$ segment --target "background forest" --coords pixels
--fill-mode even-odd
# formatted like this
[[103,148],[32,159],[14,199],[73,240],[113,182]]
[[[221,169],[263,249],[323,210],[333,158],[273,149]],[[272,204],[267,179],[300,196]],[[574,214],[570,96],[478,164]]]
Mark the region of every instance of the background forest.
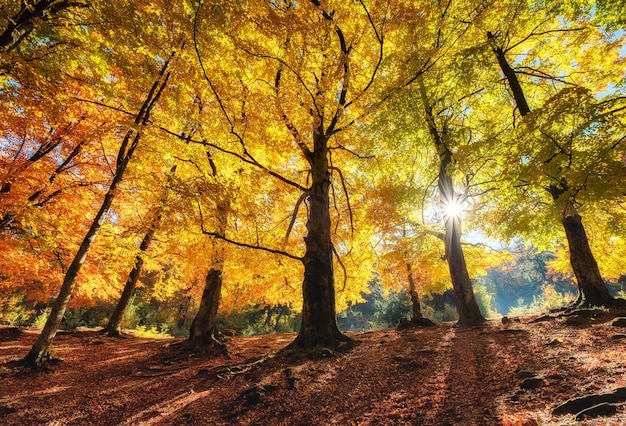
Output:
[[[429,0],[287,1],[117,1],[1,0],[0,11],[0,320],[8,324],[45,326],[55,303],[64,328],[107,326],[117,314],[119,326],[154,334],[187,335],[215,277],[219,277],[217,326],[246,334],[299,330],[304,300],[311,300],[309,282],[329,283],[341,330],[387,327],[412,314],[411,297],[417,291],[425,317],[450,321],[460,319],[455,295],[468,295],[464,275],[483,316],[492,317],[558,308],[583,298],[598,306],[613,299],[587,291],[585,273],[596,269],[598,278],[589,286],[623,298],[626,284],[626,61],[623,1]],[[588,254],[576,249],[584,233]],[[331,237],[328,245],[316,232],[321,229]]]

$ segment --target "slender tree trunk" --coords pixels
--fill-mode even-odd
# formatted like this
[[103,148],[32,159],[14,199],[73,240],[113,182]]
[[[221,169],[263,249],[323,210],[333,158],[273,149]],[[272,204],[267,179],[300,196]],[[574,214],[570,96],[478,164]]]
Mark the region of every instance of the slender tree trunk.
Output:
[[140,245],[140,251],[136,257],[134,266],[130,273],[119,300],[114,311],[109,319],[107,326],[102,331],[110,336],[120,337],[122,333],[121,328],[121,324],[123,316],[134,294],[137,282],[141,273],[144,261],[142,257],[149,247],[154,237],[155,230],[151,227],[144,237]]
[[264,323],[264,327],[263,327],[265,332],[269,331],[271,327],[271,320],[273,313],[273,309],[269,306],[271,305],[266,305],[265,311],[266,310],[267,311],[266,316]]
[[[23,365],[34,367],[40,366],[50,359],[50,351],[52,343],[70,300],[75,284],[76,279],[85,260],[89,250],[111,206],[117,192],[118,187],[142,135],[134,130],[129,130],[122,141],[117,158],[117,167],[113,179],[100,208],[79,247],[65,275],[62,285],[43,330],[25,358],[21,361]],[[153,85],[145,101],[135,119],[135,125],[146,125],[149,120],[150,113],[167,84],[169,76],[167,69],[175,53],[173,53],[163,66],[158,78]]]
[[327,156],[327,137],[317,132],[314,135],[314,150],[310,155],[309,162],[311,166],[311,186],[308,199],[309,207],[309,214],[307,224],[307,235],[305,239],[306,250],[303,260],[304,268],[302,324],[298,335],[291,345],[305,349],[310,349],[318,347],[333,347],[352,340],[340,332],[337,326],[336,319],[335,295],[330,220],[330,204],[329,199],[330,177],[329,166]]
[[[149,225],[149,227],[140,244],[139,251],[135,259],[135,263],[130,273],[119,300],[114,311],[109,319],[107,326],[102,331],[103,333],[117,337],[121,336],[121,324],[123,316],[134,294],[137,283],[143,267],[143,256],[149,248],[154,238],[154,235],[161,221],[162,210],[167,200],[167,187],[164,189],[156,207],[157,210]],[[170,184],[176,170],[176,166],[172,166],[167,181]]]
[[[524,94],[524,92],[520,84],[516,74],[507,61],[504,50],[498,46],[494,46],[493,51],[495,54],[500,68],[508,82],[519,110],[522,117],[530,113],[530,109]],[[488,32],[487,35],[489,40],[495,41],[495,38],[491,32]]]
[[[568,200],[561,216],[561,220],[568,242],[570,253],[570,262],[579,287],[579,297],[576,304],[587,306],[607,306],[615,304],[615,299],[611,297],[605,283],[602,278],[594,256],[590,248],[587,236],[583,225],[581,216],[577,212],[572,200]],[[501,69],[511,88],[515,100],[522,118],[531,112],[520,84],[514,71],[510,66],[501,48],[495,47],[494,51]],[[563,179],[558,187],[552,185],[547,188],[555,203],[567,192],[567,182]],[[488,39],[494,39],[492,34],[488,32]]]
[[412,271],[411,263],[407,263],[406,266],[408,276],[409,288],[409,294],[411,298],[412,304],[412,321],[416,321],[423,318],[421,307]]
[[187,319],[190,304],[192,303],[192,297],[186,294],[185,294],[182,299],[179,305],[177,313],[177,328],[182,329]]
[[[453,286],[455,306],[459,317],[458,324],[463,325],[473,325],[481,323],[486,320],[480,311],[474,296],[472,285],[467,268],[460,239],[461,231],[460,218],[450,217],[445,217],[445,252]],[[444,140],[444,135],[440,133],[437,127],[424,83],[420,76],[419,80],[420,92],[426,115],[427,124],[439,155],[440,163],[438,179],[438,188],[441,199],[445,203],[456,203],[462,196],[455,191],[452,179],[448,173],[448,167],[452,162],[452,153],[448,148]]]
[[47,362],[50,358],[50,351],[52,342],[59,327],[69,302],[75,285],[75,281],[88,253],[90,247],[106,217],[115,196],[115,191],[123,176],[127,163],[126,162],[122,168],[117,170],[111,185],[97,214],[82,242],[72,262],[65,275],[61,290],[56,298],[50,314],[41,333],[31,349],[22,362],[25,365],[33,367],[39,366]]

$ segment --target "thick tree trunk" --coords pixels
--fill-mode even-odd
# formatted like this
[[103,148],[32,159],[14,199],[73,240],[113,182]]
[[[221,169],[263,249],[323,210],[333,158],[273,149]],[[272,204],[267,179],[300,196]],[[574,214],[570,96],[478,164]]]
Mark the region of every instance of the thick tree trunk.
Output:
[[614,304],[615,300],[609,293],[608,289],[601,275],[596,261],[590,248],[588,238],[583,225],[581,216],[578,214],[574,206],[569,202],[561,219],[567,237],[570,254],[570,262],[577,281],[582,299],[578,303],[584,306],[609,306]]
[[205,279],[205,285],[199,309],[190,327],[190,333],[188,341],[189,346],[196,349],[202,349],[212,347],[217,342],[216,333],[216,321],[220,298],[222,285],[222,262],[215,264],[208,272]]
[[474,325],[482,323],[485,319],[481,312],[475,299],[471,282],[467,269],[461,244],[460,237],[460,224],[453,218],[449,218],[446,224],[446,257],[450,272],[454,290],[454,299],[457,312],[459,316],[458,324],[463,325]]
[[298,335],[291,345],[304,349],[310,349],[318,347],[335,347],[352,340],[340,332],[337,326],[336,316],[332,244],[331,240],[329,191],[330,185],[330,176],[327,155],[327,137],[316,133],[314,137],[315,150],[310,154],[311,174],[311,187],[308,199],[309,207],[309,214],[307,224],[307,234],[305,238],[306,250],[303,260],[304,268],[302,324]]
[[119,300],[114,311],[109,319],[107,326],[102,331],[110,336],[120,337],[122,333],[121,328],[121,324],[123,316],[134,294],[137,283],[143,267],[143,255],[149,247],[153,239],[155,231],[154,228],[150,228],[144,237],[140,245],[140,251],[135,260],[135,264],[130,273]]
[[[213,238],[213,264],[211,268],[208,272],[205,279],[205,286],[198,311],[191,325],[188,342],[188,346],[194,349],[209,349],[218,341],[216,337],[216,322],[221,294],[223,269],[225,257],[223,245],[225,243]],[[217,231],[220,235],[225,235],[227,226],[230,206],[226,199],[223,203],[219,203],[216,207]]]

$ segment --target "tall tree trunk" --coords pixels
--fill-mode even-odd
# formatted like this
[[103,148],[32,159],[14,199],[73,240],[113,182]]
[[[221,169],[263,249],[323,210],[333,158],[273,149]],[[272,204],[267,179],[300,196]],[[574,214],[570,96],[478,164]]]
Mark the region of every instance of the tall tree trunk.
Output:
[[[75,284],[76,279],[93,241],[104,221],[114,199],[118,185],[122,179],[127,162],[124,162],[122,168],[118,168],[110,187],[104,198],[103,202],[69,267],[65,275],[61,290],[56,298],[50,314],[42,331],[38,338],[26,356],[22,361],[22,364],[32,367],[37,367],[47,362],[50,358],[50,351],[52,342],[59,327],[71,297]],[[135,138],[139,138],[138,133]]]
[[330,186],[330,175],[327,154],[327,136],[315,131],[314,136],[314,151],[309,154],[309,161],[311,168],[311,186],[308,199],[309,207],[309,212],[307,224],[307,235],[305,239],[306,250],[303,260],[304,268],[302,321],[298,336],[291,345],[305,349],[310,349],[318,347],[333,347],[352,340],[340,332],[337,326],[336,315],[332,244],[331,239],[329,190]]
[[[188,346],[194,349],[208,349],[214,346],[217,341],[216,336],[216,322],[221,294],[223,269],[225,257],[223,242],[215,238],[212,239],[213,251],[213,264],[207,274],[205,280],[205,286],[198,311],[191,325],[188,342]],[[227,200],[224,201],[216,206],[217,232],[224,237],[226,231],[230,206]]]
[[[590,248],[588,238],[582,223],[582,219],[576,209],[572,200],[568,200],[560,218],[567,238],[570,252],[570,262],[579,287],[579,297],[576,304],[587,306],[607,306],[615,304],[615,299],[611,297],[605,283],[602,278],[593,253]],[[506,60],[505,53],[500,47],[494,47],[494,51],[501,69],[511,88],[515,100],[522,118],[531,112],[524,95],[523,91],[515,73]],[[567,192],[568,183],[563,178],[558,187],[551,185],[546,189],[552,197],[555,203]],[[489,40],[496,40],[492,34],[488,33]]]
[[[143,256],[149,248],[154,238],[154,235],[161,221],[162,211],[167,200],[167,185],[163,190],[156,207],[156,212],[149,225],[148,230],[140,243],[139,252],[136,256],[134,266],[130,273],[119,300],[114,311],[109,319],[107,326],[102,331],[103,333],[117,337],[121,336],[121,324],[123,316],[134,294],[137,283],[143,267]],[[170,184],[177,167],[173,166],[170,171],[167,181],[168,185]]]
[[[459,317],[458,324],[463,325],[473,325],[481,323],[486,320],[480,311],[474,296],[472,284],[467,269],[460,238],[461,232],[460,218],[444,215],[445,233],[445,252],[454,291],[454,302]],[[448,148],[444,140],[444,136],[438,130],[424,83],[421,76],[418,80],[428,126],[440,159],[440,163],[438,179],[438,188],[443,204],[458,202],[462,196],[455,191],[452,179],[448,173],[448,167],[452,162],[452,153]]]
[[273,313],[273,309],[270,305],[266,305],[265,309],[266,311],[266,317],[265,319],[263,328],[265,332],[269,331],[271,327],[271,320]]
[[406,267],[408,276],[409,288],[409,294],[411,298],[412,304],[412,322],[423,318],[421,307],[413,275],[411,264],[407,262]]
[[454,290],[454,299],[457,312],[459,316],[459,325],[475,325],[484,322],[485,319],[480,310],[474,296],[473,289],[465,261],[460,238],[460,223],[453,218],[449,218],[446,222],[446,259],[448,263]]
[[[50,349],[67,307],[74,288],[76,279],[89,250],[111,206],[128,165],[137,147],[141,137],[141,133],[134,130],[129,130],[122,141],[118,153],[116,170],[113,179],[100,208],[79,247],[66,273],[59,293],[52,308],[51,312],[41,333],[32,347],[21,363],[26,366],[37,367],[47,362],[50,358]],[[148,123],[151,111],[165,88],[169,77],[167,69],[175,54],[174,52],[164,64],[158,78],[153,85],[135,120],[135,125],[142,126]]]
[[581,217],[577,212],[572,202],[568,202],[567,206],[561,218],[568,242],[570,253],[570,262],[580,290],[582,297],[578,304],[585,306],[610,306],[615,303],[615,299],[611,296],[599,270],[597,263],[591,250]]
[[136,257],[134,266],[130,273],[119,300],[106,326],[102,331],[110,336],[120,337],[122,333],[121,330],[121,324],[123,316],[134,294],[137,282],[142,270],[143,264],[143,256],[149,247],[154,237],[155,230],[151,227],[145,235],[140,245],[139,252]]

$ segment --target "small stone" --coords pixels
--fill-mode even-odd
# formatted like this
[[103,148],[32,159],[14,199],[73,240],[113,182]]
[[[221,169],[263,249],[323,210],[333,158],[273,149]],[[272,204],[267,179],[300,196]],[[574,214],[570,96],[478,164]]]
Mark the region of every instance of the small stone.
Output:
[[502,324],[507,324],[512,322],[512,320],[506,316],[502,317],[502,321],[501,319]]
[[334,357],[335,355],[331,350],[327,348],[324,348],[320,350],[320,355],[323,357]]

